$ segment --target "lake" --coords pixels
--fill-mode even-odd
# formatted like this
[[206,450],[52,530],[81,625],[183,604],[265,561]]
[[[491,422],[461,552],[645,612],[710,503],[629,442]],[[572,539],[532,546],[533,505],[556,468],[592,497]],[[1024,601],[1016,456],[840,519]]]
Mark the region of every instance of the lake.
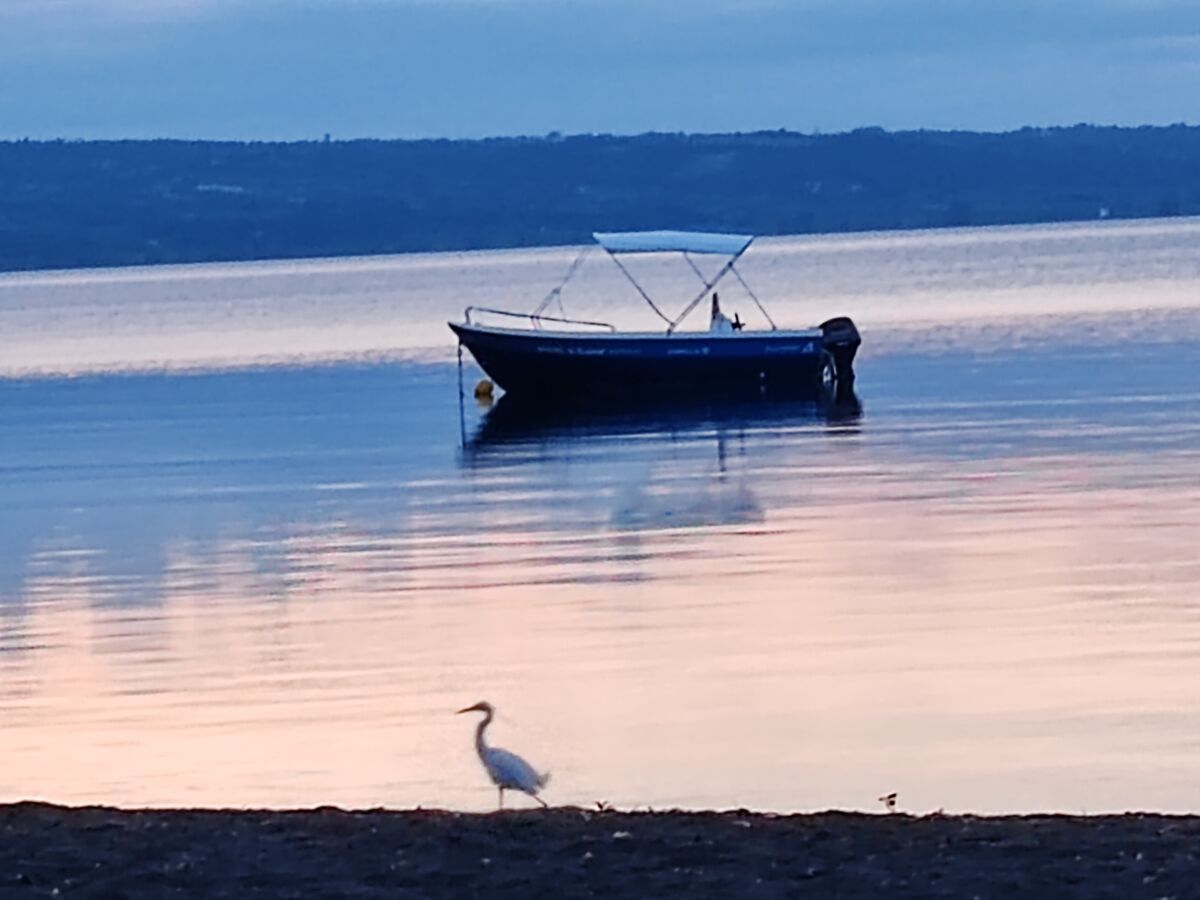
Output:
[[[553,804],[793,810],[881,808],[875,797],[894,790],[904,811],[1200,811],[1200,219],[761,239],[745,256],[742,271],[780,325],[803,326],[848,313],[863,331],[856,404],[833,409],[800,403],[708,404],[698,397],[654,413],[526,416],[470,396],[480,372],[467,359],[461,402],[453,339],[445,324],[469,304],[529,309],[558,284],[580,248],[0,275],[0,789],[4,799],[167,806],[413,806],[490,809],[496,798],[472,751],[473,718],[453,711],[486,698],[500,710],[490,737],[554,774],[544,797]],[[561,294],[567,313],[646,327],[653,315],[600,252],[590,253]],[[634,260],[653,293],[684,305],[696,280],[678,260]],[[757,325],[753,303],[729,284],[721,305]]]

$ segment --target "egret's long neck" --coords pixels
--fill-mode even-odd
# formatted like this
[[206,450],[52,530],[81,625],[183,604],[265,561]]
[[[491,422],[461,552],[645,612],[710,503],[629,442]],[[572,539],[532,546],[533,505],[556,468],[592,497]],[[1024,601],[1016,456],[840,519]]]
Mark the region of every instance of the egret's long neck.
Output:
[[482,755],[487,746],[484,737],[485,730],[491,723],[493,716],[493,712],[489,709],[485,715],[484,719],[478,724],[475,739],[477,751]]

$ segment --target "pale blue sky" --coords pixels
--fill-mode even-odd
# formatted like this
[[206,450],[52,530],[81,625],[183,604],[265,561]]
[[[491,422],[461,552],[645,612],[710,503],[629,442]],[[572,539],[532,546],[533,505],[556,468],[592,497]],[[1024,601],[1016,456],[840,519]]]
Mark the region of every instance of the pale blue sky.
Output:
[[566,132],[720,131],[774,129],[838,131],[861,127],[1003,130],[1029,124],[1200,122],[1200,2],[1193,0],[826,0],[503,0],[0,0],[0,138],[107,137],[265,138],[474,136]]

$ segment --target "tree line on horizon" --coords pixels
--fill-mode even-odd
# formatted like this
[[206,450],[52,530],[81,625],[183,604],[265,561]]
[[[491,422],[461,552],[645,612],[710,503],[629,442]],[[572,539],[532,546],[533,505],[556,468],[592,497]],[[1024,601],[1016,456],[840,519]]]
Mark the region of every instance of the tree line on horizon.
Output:
[[679,229],[741,231],[764,235],[946,227],[1200,214],[1200,127],[1182,125],[1127,128],[1082,125],[998,133],[860,130],[824,135],[780,131],[730,134],[575,135],[471,140],[369,140],[274,143],[161,140],[0,142],[0,271],[459,250],[584,243],[595,230]]

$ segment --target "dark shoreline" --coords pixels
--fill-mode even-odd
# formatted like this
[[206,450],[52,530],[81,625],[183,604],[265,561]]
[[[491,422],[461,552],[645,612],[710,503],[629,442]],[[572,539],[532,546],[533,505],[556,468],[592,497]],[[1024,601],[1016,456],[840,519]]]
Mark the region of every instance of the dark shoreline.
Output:
[[780,131],[725,134],[576,135],[478,140],[368,140],[313,142],[239,142],[167,140],[65,141],[0,141],[0,185],[6,200],[0,215],[0,272],[590,244],[592,232],[669,228],[785,235],[1187,216],[1200,214],[1200,126],[1115,127],[1078,125],[1002,132],[858,130],[837,135]]
[[739,811],[630,813],[563,808],[478,815],[433,810],[353,812],[330,808],[301,811],[135,810],[19,803],[0,806],[3,837],[0,864],[0,896],[155,897],[371,897],[375,896],[602,897],[686,896],[791,897],[1189,897],[1199,891],[1200,816],[1137,814],[1094,816],[1036,815],[1003,817],[875,815],[839,812],[778,816]]

